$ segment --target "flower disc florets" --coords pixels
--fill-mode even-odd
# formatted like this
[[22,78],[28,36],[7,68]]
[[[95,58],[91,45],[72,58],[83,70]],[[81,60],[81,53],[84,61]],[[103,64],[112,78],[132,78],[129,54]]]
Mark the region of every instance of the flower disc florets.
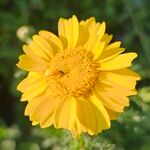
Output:
[[46,72],[46,75],[54,79],[57,83],[59,87],[61,87],[65,94],[72,96],[82,96],[87,94],[94,85],[94,83],[97,78],[98,73],[97,68],[96,70],[97,65],[96,63],[92,61],[92,56],[90,53],[86,53],[86,52],[82,47],[78,47],[80,48],[62,51],[61,51],[58,53],[56,55],[52,60],[49,66],[49,68]]

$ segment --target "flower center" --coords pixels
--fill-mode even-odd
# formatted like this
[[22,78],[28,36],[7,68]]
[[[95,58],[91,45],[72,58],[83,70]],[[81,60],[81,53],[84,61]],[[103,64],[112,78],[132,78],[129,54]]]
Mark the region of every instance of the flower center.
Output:
[[73,96],[82,96],[87,94],[94,85],[95,81],[97,78],[98,72],[96,68],[97,68],[97,64],[96,63],[92,61],[92,55],[88,53],[86,53],[84,49],[81,47],[75,49],[63,51],[58,52],[52,60],[51,60],[49,68],[45,73],[47,75],[54,79],[57,83],[60,88],[68,95]]

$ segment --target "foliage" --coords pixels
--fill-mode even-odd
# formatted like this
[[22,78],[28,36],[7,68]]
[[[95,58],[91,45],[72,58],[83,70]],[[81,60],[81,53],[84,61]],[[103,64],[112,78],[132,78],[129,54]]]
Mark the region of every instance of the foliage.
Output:
[[[150,150],[150,91],[150,72],[149,68],[150,64],[150,41],[150,36],[148,36],[150,32],[150,13],[149,8],[150,4],[150,0],[84,0],[80,1],[74,0],[58,0],[52,1],[44,0],[46,1],[38,0],[0,0],[0,78],[0,95],[1,99],[0,106],[0,150],[38,150],[42,149],[44,150],[48,149],[57,150],[86,150],[136,150]],[[103,132],[97,136],[91,137],[88,135],[82,135],[75,140],[71,136],[69,132],[64,130],[57,130],[52,127],[45,129],[41,129],[38,127],[32,127],[26,116],[25,118],[23,114],[25,103],[19,103],[20,94],[16,90],[16,86],[25,75],[25,72],[20,71],[15,65],[19,56],[22,52],[22,46],[24,43],[17,38],[16,33],[19,28],[25,25],[32,29],[32,34],[41,29],[47,29],[56,33],[57,29],[57,22],[60,17],[69,17],[75,14],[81,19],[85,19],[92,16],[96,17],[99,22],[105,20],[107,24],[107,32],[114,34],[114,40],[121,40],[123,44],[127,49],[126,51],[135,51],[140,55],[134,65],[134,69],[141,74],[142,79],[138,84],[138,96],[132,97],[131,100],[131,106],[119,117],[117,121],[113,121],[111,129]]]

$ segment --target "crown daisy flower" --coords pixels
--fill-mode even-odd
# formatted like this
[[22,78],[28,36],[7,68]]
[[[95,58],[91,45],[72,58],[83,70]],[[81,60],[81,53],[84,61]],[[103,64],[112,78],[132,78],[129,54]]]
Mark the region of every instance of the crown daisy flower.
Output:
[[140,79],[139,75],[128,68],[131,64],[132,60],[137,57],[137,54],[132,52],[122,54],[124,48],[120,47],[121,42],[118,41],[111,43],[112,35],[105,34],[105,22],[100,23],[95,21],[95,18],[90,18],[84,21],[79,22],[75,15],[68,19],[60,18],[58,24],[58,36],[48,31],[41,30],[38,35],[34,35],[32,40],[28,45],[24,45],[23,48],[25,54],[19,57],[18,67],[29,72],[27,77],[18,85],[17,89],[22,92],[21,101],[27,101],[28,103],[25,109],[25,115],[28,115],[33,125],[39,124],[43,128],[53,125],[57,128],[62,128],[70,130],[75,137],[83,132],[87,132],[91,135],[99,133],[103,130],[111,127],[111,120],[117,119],[118,114],[123,112],[125,107],[129,105],[129,101],[128,96],[136,94],[135,85],[136,85],[136,81]]

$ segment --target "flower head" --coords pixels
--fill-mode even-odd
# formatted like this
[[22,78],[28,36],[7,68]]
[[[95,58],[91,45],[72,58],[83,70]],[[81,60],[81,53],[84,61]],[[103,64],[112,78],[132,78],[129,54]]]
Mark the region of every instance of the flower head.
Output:
[[57,128],[64,128],[70,130],[74,136],[81,134],[83,132],[87,132],[91,135],[101,132],[102,130],[110,128],[110,120],[116,119],[119,114],[124,111],[124,107],[129,106],[128,96],[137,94],[135,90],[136,81],[141,78],[134,72],[129,69],[132,61],[137,55],[136,53],[122,53],[125,49],[120,47],[121,42],[118,41],[111,44],[112,35],[105,34],[105,23],[97,23],[94,18],[92,18],[79,22],[75,15],[71,18],[67,19],[60,18],[58,25],[58,36],[57,36],[50,32],[46,31],[40,31],[38,35],[34,35],[32,41],[27,45],[23,46],[23,48],[25,55],[20,56],[19,60],[18,67],[29,72],[28,76],[18,85],[17,89],[23,93],[21,100],[29,102],[28,103],[25,110],[25,115],[28,115],[33,125],[39,124],[43,128],[53,125]]

